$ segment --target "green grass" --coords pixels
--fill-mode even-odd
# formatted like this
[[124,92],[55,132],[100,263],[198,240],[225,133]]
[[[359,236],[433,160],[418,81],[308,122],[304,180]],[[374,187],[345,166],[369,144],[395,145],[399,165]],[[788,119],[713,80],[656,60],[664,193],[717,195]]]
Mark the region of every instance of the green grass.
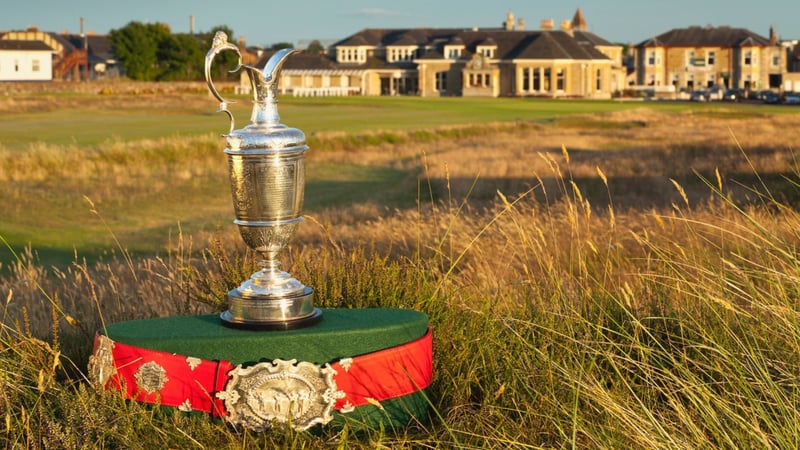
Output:
[[[353,134],[370,133],[382,130],[421,130],[442,126],[503,122],[545,120],[556,116],[617,111],[644,106],[674,112],[695,109],[717,114],[721,111],[736,111],[740,114],[789,113],[794,109],[776,106],[718,103],[699,105],[687,103],[556,100],[513,98],[429,98],[407,97],[337,97],[321,99],[283,97],[280,101],[279,107],[283,123],[302,130],[310,136],[320,133],[344,133]],[[33,144],[89,147],[103,145],[109,140],[132,140],[176,136],[194,136],[227,132],[228,122],[226,115],[214,113],[217,103],[206,96],[187,94],[182,98],[163,104],[154,95],[152,108],[138,97],[135,105],[128,107],[122,102],[75,107],[65,106],[42,112],[8,113],[0,123],[0,146],[12,150],[27,150]],[[240,97],[231,107],[235,115],[238,128],[248,124],[250,111],[249,100]],[[62,102],[63,98],[55,97],[51,101]]]

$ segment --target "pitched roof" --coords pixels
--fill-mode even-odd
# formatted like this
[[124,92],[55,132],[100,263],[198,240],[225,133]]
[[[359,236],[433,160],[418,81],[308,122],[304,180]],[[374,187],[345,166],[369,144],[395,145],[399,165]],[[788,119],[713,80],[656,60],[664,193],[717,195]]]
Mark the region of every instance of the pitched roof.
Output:
[[0,39],[0,50],[36,51],[53,51],[53,49],[41,41],[29,40]]
[[84,36],[77,34],[65,35],[72,47],[79,49],[84,48],[84,38],[85,40],[85,44],[88,50],[89,58],[94,61],[103,62],[115,59],[111,44],[108,36],[102,35],[89,34]]
[[579,30],[575,30],[573,33],[575,39],[579,41],[583,41],[595,46],[611,46],[615,45],[607,40],[591,32]]
[[516,48],[517,53],[512,52],[508,54],[507,59],[573,59],[578,60],[601,59],[609,59],[607,57],[585,41],[580,41],[576,39],[567,32],[558,30],[544,31],[534,33],[530,33]]
[[[477,52],[477,46],[497,46],[494,58],[503,60],[516,59],[563,59],[586,60],[608,60],[609,58],[594,47],[598,45],[615,45],[594,34],[586,31],[576,31],[572,33],[561,30],[528,31],[524,30],[507,30],[496,28],[487,29],[437,28],[415,28],[413,29],[364,29],[332,45],[332,48],[354,46],[388,47],[394,45],[417,45],[422,53],[416,60],[438,60],[445,59],[444,46],[449,45],[463,45],[464,49],[461,54],[461,59],[467,59]],[[390,64],[383,60],[373,57],[368,58],[367,62],[362,64],[346,63],[339,64],[326,55],[307,55],[301,54],[288,59],[284,68],[289,69],[305,70],[316,69],[342,70],[389,67],[395,67],[399,64],[411,64],[407,61]],[[264,64],[272,53],[266,53],[259,64]]]
[[[285,62],[283,66],[283,70],[309,70],[334,69],[336,64],[333,61],[322,54],[317,53],[299,52],[289,57]],[[268,51],[263,53],[259,59],[253,66],[260,69],[266,66],[267,62],[277,51]]]
[[689,47],[696,46],[736,47],[745,45],[768,46],[769,40],[746,29],[725,26],[715,27],[704,27],[694,26],[687,28],[673,29],[665,33],[641,42],[637,47],[660,46],[674,46],[678,47],[685,46]]

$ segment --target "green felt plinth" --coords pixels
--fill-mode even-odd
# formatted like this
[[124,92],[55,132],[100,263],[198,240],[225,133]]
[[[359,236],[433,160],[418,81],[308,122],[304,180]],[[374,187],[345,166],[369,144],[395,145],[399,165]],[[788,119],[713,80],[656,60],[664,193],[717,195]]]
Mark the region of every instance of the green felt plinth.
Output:
[[428,326],[428,316],[418,311],[399,309],[337,309],[322,309],[322,320],[316,325],[301,329],[278,331],[260,331],[233,329],[223,326],[218,315],[178,316],[123,322],[112,324],[106,328],[105,333],[112,340],[139,347],[211,360],[226,360],[236,364],[247,364],[276,359],[294,359],[320,364],[396,346],[424,336]]
[[[419,338],[427,332],[428,316],[415,310],[393,309],[323,309],[321,322],[307,328],[279,331],[260,331],[237,329],[222,326],[219,315],[178,316],[122,322],[110,325],[102,332],[114,341],[134,346],[209,360],[227,360],[234,364],[248,365],[276,359],[305,361],[321,364],[397,346]],[[425,420],[428,404],[424,390],[417,393],[385,401],[380,406],[365,405],[346,415],[335,413],[332,425],[347,423],[356,428],[403,427],[416,420]]]

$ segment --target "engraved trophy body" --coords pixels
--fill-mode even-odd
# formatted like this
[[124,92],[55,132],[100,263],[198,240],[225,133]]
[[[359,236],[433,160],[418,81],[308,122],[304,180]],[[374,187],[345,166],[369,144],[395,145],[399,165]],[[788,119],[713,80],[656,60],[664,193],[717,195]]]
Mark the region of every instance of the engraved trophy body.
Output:
[[[277,91],[279,74],[284,61],[296,50],[284,49],[276,52],[268,61],[263,69],[241,64],[241,55],[237,46],[228,42],[224,32],[218,32],[205,60],[205,77],[210,90],[220,103],[219,111],[226,113],[230,119],[230,131],[225,136],[226,150],[236,223],[244,243],[262,255],[261,269],[227,294],[229,309],[220,315],[223,324],[230,327],[254,329],[291,329],[312,325],[321,319],[321,311],[313,306],[313,290],[280,269],[279,254],[292,238],[302,217],[305,181],[305,153],[308,149],[303,131],[281,124],[277,109]],[[229,101],[223,98],[215,88],[211,78],[211,66],[214,58],[223,50],[232,50],[240,56],[240,64],[234,71],[241,69],[246,70],[252,85],[254,104],[250,124],[241,129],[234,129],[234,116],[227,108]]]

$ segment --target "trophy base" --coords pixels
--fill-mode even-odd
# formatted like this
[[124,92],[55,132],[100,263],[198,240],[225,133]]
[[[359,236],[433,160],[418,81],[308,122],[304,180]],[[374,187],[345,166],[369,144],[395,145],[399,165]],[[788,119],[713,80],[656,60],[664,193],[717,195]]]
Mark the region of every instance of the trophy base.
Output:
[[245,330],[264,331],[277,331],[298,329],[312,326],[320,322],[322,318],[322,313],[318,308],[314,308],[312,314],[306,317],[276,321],[264,321],[242,320],[234,318],[228,310],[220,314],[221,324],[226,327]]
[[[228,424],[254,430],[270,424],[274,427],[290,424],[297,429],[316,422],[327,430],[376,431],[400,433],[407,427],[417,428],[430,420],[430,390],[433,362],[428,315],[418,311],[392,308],[361,309],[321,308],[324,319],[316,326],[282,332],[247,331],[223,326],[217,314],[166,317],[111,323],[99,330],[87,373],[93,382],[110,390],[119,390],[128,399],[169,408],[178,413],[196,415],[206,413]],[[335,386],[327,381],[331,375]]]
[[311,288],[305,287],[305,289],[297,295],[279,298],[269,297],[249,297],[241,295],[237,289],[230,290],[227,296],[230,308],[220,315],[221,322],[226,327],[251,330],[288,330],[302,328],[317,324],[322,318],[322,311],[312,306],[313,292]]

